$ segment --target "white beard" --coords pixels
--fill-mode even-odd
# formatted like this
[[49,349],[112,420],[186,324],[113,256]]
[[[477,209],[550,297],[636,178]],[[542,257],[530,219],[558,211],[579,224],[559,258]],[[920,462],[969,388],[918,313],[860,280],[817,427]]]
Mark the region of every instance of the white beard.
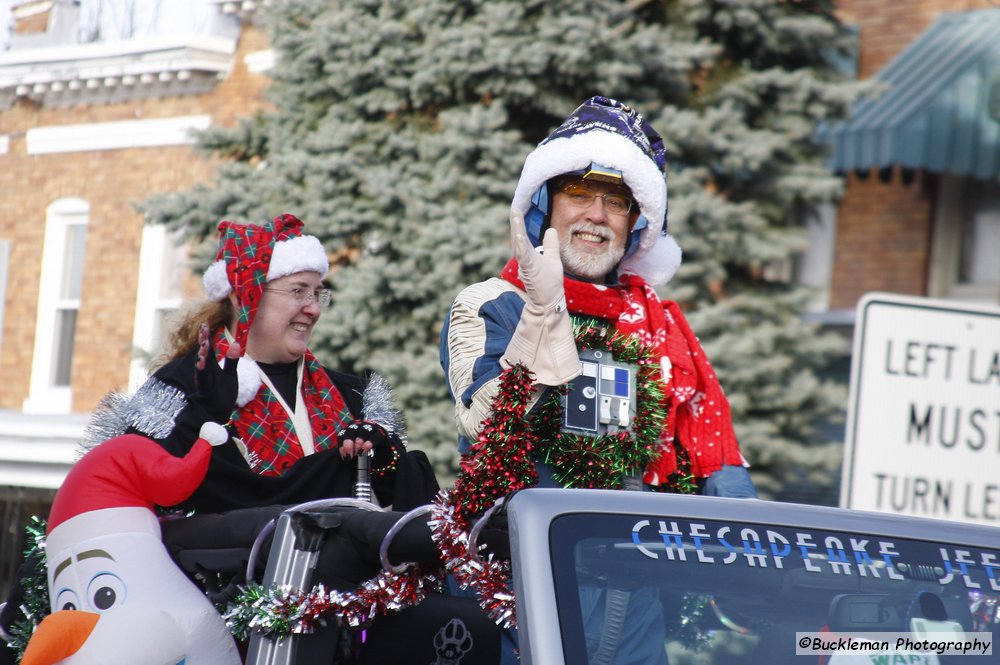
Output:
[[[588,280],[601,280],[613,270],[621,260],[624,254],[624,247],[616,245],[614,233],[607,228],[584,221],[573,223],[569,229],[568,237],[562,240],[560,244],[560,255],[565,271]],[[606,242],[603,249],[600,253],[592,253],[579,251],[571,245],[573,234],[580,231],[590,233],[605,238]]]

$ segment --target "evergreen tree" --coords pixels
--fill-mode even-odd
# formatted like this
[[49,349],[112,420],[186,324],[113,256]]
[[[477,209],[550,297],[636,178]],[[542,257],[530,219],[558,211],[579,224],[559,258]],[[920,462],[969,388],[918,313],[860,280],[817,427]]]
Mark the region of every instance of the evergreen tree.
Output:
[[150,221],[182,228],[193,238],[212,239],[219,219],[265,220],[284,210],[300,216],[339,258],[334,272],[335,304],[317,326],[313,346],[322,360],[349,371],[375,370],[388,378],[408,418],[411,443],[428,451],[444,478],[456,467],[455,430],[438,358],[438,332],[454,295],[466,285],[496,273],[508,256],[507,208],[524,158],[532,147],[584,99],[598,93],[633,104],[662,132],[668,146],[669,228],[686,252],[681,271],[660,293],[685,305],[732,401],[737,431],[763,494],[773,493],[799,473],[829,485],[839,457],[836,446],[820,446],[814,424],[843,410],[842,393],[816,377],[838,345],[801,322],[806,293],[774,275],[802,248],[803,236],[796,220],[813,205],[836,197],[841,183],[822,168],[820,151],[810,138],[818,122],[842,116],[852,92],[830,63],[850,45],[829,0],[413,0],[397,3],[368,0],[297,0],[274,5],[268,20],[278,58],[269,95],[275,110],[256,115],[234,130],[213,129],[201,135],[200,146],[224,159],[212,185],[154,197],[145,204]]

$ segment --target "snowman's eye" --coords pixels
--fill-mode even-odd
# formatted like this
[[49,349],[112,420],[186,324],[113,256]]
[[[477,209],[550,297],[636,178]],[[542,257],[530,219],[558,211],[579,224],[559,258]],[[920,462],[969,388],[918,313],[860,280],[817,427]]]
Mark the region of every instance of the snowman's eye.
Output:
[[126,588],[124,582],[116,575],[106,572],[95,575],[89,584],[87,596],[92,607],[99,612],[103,612],[123,603],[126,595]]
[[76,610],[80,608],[80,604],[78,595],[74,590],[67,588],[61,590],[57,593],[56,602],[53,607],[57,610]]

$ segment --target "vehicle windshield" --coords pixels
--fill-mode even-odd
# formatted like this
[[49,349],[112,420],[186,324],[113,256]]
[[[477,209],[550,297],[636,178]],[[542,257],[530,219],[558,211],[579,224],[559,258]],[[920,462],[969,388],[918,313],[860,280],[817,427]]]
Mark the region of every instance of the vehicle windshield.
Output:
[[[549,535],[560,625],[566,662],[648,665],[685,665],[905,662],[866,656],[862,660],[796,655],[796,632],[848,635],[860,633],[982,632],[1000,634],[997,617],[1000,606],[1000,550],[969,547],[920,540],[752,523],[598,514],[569,514],[553,519]],[[923,656],[906,662],[933,664],[949,662],[949,656]]]

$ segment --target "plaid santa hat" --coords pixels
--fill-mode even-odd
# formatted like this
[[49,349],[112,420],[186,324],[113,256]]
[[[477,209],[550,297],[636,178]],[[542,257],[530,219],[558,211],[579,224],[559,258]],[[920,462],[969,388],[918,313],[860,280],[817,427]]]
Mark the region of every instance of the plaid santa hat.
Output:
[[238,301],[236,339],[245,353],[247,333],[254,318],[266,283],[288,275],[306,271],[316,272],[325,277],[329,269],[329,261],[321,242],[314,236],[302,235],[303,223],[293,215],[286,213],[261,226],[251,224],[243,225],[226,220],[219,223],[220,240],[216,260],[205,272],[203,279],[206,296],[212,301],[221,301],[234,291]]
[[550,212],[548,182],[561,175],[578,174],[586,178],[592,175],[598,180],[622,183],[629,188],[641,214],[632,229],[632,238],[625,256],[618,266],[618,274],[636,274],[654,287],[664,283],[673,276],[681,262],[681,250],[673,238],[666,234],[667,192],[665,177],[665,151],[662,138],[638,111],[614,99],[594,95],[584,102],[527,156],[515,191],[512,207],[524,213],[528,236],[534,245],[540,245]]

